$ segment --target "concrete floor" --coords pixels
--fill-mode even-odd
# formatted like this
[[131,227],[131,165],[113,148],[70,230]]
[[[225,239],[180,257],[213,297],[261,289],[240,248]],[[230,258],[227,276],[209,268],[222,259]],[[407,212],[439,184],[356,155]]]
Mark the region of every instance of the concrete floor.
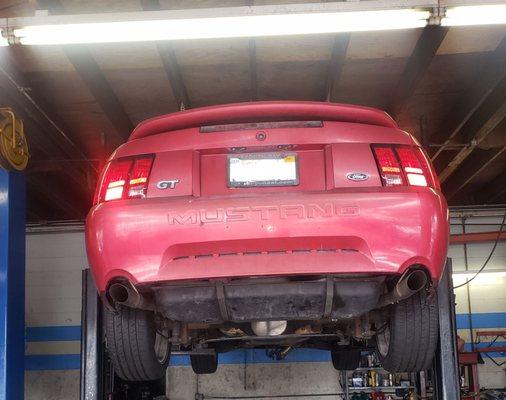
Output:
[[339,383],[339,373],[327,362],[301,362],[299,363],[251,364],[236,364],[220,366],[215,374],[198,376],[194,374],[190,367],[184,366],[172,367],[168,369],[167,384],[167,394],[170,400],[183,400],[194,399],[197,392],[206,396],[238,398],[245,396],[258,396],[262,399],[271,399],[275,396],[288,395],[280,399],[291,399],[290,395],[315,394],[327,394],[327,396],[310,396],[303,398],[312,400],[339,399],[339,396],[328,396],[329,394],[342,392]]

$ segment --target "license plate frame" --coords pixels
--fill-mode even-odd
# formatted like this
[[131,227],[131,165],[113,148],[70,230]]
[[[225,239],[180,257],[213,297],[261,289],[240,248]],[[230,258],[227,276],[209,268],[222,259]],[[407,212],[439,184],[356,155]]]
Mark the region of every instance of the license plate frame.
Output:
[[[264,152],[260,153],[252,153],[230,154],[227,157],[227,186],[231,188],[266,187],[295,186],[299,185],[299,163],[298,154],[294,152]],[[271,167],[273,172],[270,178],[268,173]],[[254,177],[256,172],[257,178]]]

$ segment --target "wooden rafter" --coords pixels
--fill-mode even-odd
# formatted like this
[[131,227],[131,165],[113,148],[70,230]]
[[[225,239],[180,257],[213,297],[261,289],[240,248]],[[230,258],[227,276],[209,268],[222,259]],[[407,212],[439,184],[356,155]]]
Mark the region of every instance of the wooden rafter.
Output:
[[[129,135],[134,127],[129,117],[107,79],[93,57],[93,56],[86,45],[73,46],[69,45],[64,47],[65,53],[79,75],[96,100],[103,112],[105,118],[109,120],[117,138],[121,142],[127,140]],[[58,14],[62,14],[66,12],[60,0],[36,0],[38,8],[47,10],[51,13]]]
[[327,76],[326,91],[324,98],[325,101],[332,101],[332,97],[335,87],[339,82],[346,59],[347,50],[350,42],[351,34],[347,33],[337,34],[335,38],[331,56],[329,63]]
[[433,143],[441,143],[441,145],[431,158],[433,163],[441,153],[451,146],[452,142],[458,139],[464,126],[474,116],[477,111],[487,100],[506,75],[506,36],[493,53],[489,55],[489,60],[481,72],[480,77],[471,88],[451,110],[448,114],[440,128],[431,136],[430,141]]
[[445,182],[459,167],[474,150],[478,147],[506,116],[506,75],[497,85],[467,121],[461,130],[461,134],[468,144],[459,151],[442,171],[439,175],[440,182]]
[[448,31],[448,27],[444,27],[433,25],[428,25],[423,30],[407,63],[400,80],[397,86],[392,100],[387,110],[393,118],[397,119],[410,98],[415,91],[417,86],[425,74],[436,53],[445,37]]
[[[180,110],[191,108],[191,103],[177,59],[174,48],[171,42],[162,42],[156,44],[166,73],[167,78],[171,86],[173,94]],[[158,0],[141,0],[142,6],[145,11],[151,11],[160,10],[160,5]]]

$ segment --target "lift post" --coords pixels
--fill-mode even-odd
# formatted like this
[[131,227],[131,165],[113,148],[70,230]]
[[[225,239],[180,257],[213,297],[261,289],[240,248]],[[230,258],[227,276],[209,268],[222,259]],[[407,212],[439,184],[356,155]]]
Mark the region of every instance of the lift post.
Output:
[[460,400],[460,377],[458,364],[457,335],[455,305],[455,297],[453,289],[452,270],[452,266],[451,259],[448,258],[442,278],[437,289],[439,313],[439,341],[434,362],[434,400]]
[[88,269],[82,271],[82,302],[81,323],[82,327],[81,336],[81,357],[80,380],[80,400],[100,400],[104,399],[103,388],[103,364],[104,353],[102,333],[102,305],[95,285],[90,270]]
[[0,166],[0,400],[22,400],[24,396],[24,368],[25,280],[25,185],[24,174],[19,172],[8,172]]
[[80,391],[80,400],[110,400],[165,399],[165,383],[156,381],[152,382],[132,383],[122,381],[115,375],[105,347],[103,324],[103,315],[104,309],[91,274],[90,269],[85,269],[82,275],[82,311],[81,358]]

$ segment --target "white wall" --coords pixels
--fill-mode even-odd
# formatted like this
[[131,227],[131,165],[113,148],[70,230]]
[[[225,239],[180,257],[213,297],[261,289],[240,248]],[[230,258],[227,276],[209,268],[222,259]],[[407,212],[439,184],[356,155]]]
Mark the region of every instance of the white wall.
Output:
[[[25,396],[27,400],[42,400],[46,399],[57,400],[69,400],[78,398],[79,380],[79,356],[80,351],[79,332],[81,317],[81,271],[87,267],[87,260],[84,245],[84,237],[81,231],[71,233],[39,233],[27,234],[26,243],[26,296],[25,315],[27,340],[25,350],[26,373]],[[72,339],[63,341],[57,339]]]
[[[32,233],[27,235],[26,292],[27,360],[26,385],[26,399],[70,400],[78,398],[79,374],[79,334],[81,299],[81,270],[87,266],[82,232],[65,233]],[[208,395],[327,393],[334,393],[339,390],[338,375],[324,359],[313,361],[276,364],[249,363],[229,364],[220,367],[217,375],[196,378],[188,366],[172,366],[169,370],[169,388],[173,399],[191,399],[197,390]],[[475,330],[506,329],[506,277],[489,277],[484,275],[468,286],[456,290],[458,319],[461,329],[467,321],[467,314],[471,313],[476,323]],[[506,387],[505,368],[496,366],[486,358],[485,365],[479,366],[481,387]],[[467,245],[468,267],[472,271],[479,268],[488,254],[492,245],[488,243]],[[501,242],[487,269],[506,270],[506,242]],[[450,253],[455,271],[465,270],[464,245],[451,246]],[[497,226],[467,226],[467,232],[498,230]],[[472,218],[467,223],[497,223],[497,218]],[[469,340],[471,329],[463,328],[458,331],[463,338]],[[457,234],[462,229],[455,226],[451,229]],[[497,360],[505,361],[504,357]]]

